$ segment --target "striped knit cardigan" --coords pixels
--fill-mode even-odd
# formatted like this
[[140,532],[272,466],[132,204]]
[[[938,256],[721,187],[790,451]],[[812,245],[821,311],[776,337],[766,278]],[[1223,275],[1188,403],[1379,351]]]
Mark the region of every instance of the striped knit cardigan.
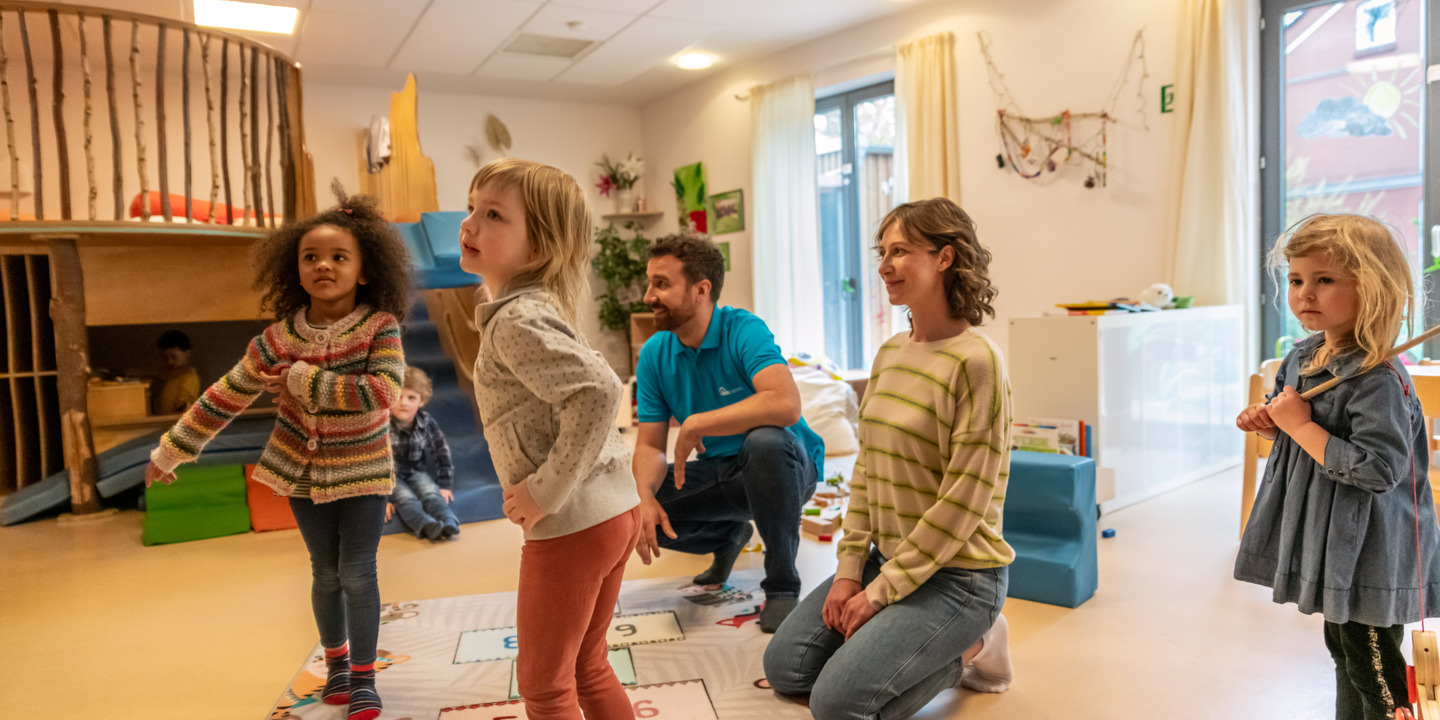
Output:
[[316,503],[364,495],[389,495],[394,487],[394,466],[390,444],[388,408],[398,399],[405,367],[399,323],[394,316],[362,305],[328,328],[314,328],[305,320],[306,310],[272,325],[252,340],[243,359],[224,377],[209,388],[164,437],[150,458],[167,473],[197,457],[205,445],[265,390],[260,374],[274,374],[289,365],[288,388],[295,400],[280,405],[276,425],[252,478],[272,488],[277,495],[288,496],[309,467],[310,498]]

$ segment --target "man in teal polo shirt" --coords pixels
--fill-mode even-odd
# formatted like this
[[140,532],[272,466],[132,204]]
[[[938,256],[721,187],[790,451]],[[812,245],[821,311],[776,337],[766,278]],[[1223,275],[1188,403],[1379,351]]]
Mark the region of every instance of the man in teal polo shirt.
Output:
[[[636,548],[646,565],[661,547],[689,553],[714,555],[712,566],[693,580],[700,585],[723,583],[750,536],[752,519],[765,547],[765,579],[760,583],[767,599],[759,620],[763,632],[773,632],[796,605],[802,585],[795,564],[802,506],[813,494],[824,455],[823,441],[802,420],[800,396],[787,365],[764,322],[746,310],[716,306],[724,280],[724,256],[704,235],[684,233],[661,238],[650,250],[646,302],[654,311],[658,332],[642,348],[636,371],[636,393],[640,428],[632,465],[642,501],[641,536]],[[670,464],[666,451],[670,418],[681,423],[673,457],[683,460],[698,450],[697,460]]]

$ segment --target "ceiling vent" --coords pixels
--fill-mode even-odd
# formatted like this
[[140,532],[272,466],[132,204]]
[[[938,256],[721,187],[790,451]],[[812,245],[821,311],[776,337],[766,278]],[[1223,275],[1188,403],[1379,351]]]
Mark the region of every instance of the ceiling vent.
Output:
[[503,52],[509,54],[537,56],[572,59],[592,45],[593,41],[589,40],[522,33],[503,48]]

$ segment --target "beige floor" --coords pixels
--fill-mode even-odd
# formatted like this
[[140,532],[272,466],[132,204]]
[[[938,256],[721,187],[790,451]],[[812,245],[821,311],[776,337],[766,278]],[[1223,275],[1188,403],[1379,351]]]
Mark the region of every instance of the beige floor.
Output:
[[[294,530],[145,548],[140,545],[141,514],[130,510],[108,520],[62,525],[51,519],[0,530],[0,705],[6,718],[262,719],[316,640],[308,603],[308,570],[300,540]],[[1075,611],[1012,599],[1007,606],[1017,678],[1011,692],[993,697],[946,691],[921,714],[922,718],[1163,718],[1331,717],[1334,676],[1320,637],[1320,620],[1271,603],[1266,589],[1234,582],[1230,576],[1236,541],[1238,469],[1106,516],[1100,526],[1117,529],[1117,537],[1100,541],[1100,591]],[[459,542],[435,546],[404,536],[386,536],[380,546],[381,596],[390,602],[515,589],[520,531],[502,520],[466,526]],[[632,560],[629,577],[681,576],[699,571],[706,559],[668,553],[650,568]],[[807,538],[802,544],[801,567],[808,588],[833,569],[832,547]],[[739,563],[759,567],[760,556],[747,553]]]

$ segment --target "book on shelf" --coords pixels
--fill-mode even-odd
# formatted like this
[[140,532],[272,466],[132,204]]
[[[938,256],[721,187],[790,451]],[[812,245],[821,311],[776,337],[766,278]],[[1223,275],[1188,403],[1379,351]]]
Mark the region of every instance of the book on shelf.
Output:
[[1023,421],[1014,421],[1012,429],[1012,450],[1022,450],[1082,456],[1089,456],[1088,430],[1084,422],[1079,420],[1040,418],[1030,418]]

